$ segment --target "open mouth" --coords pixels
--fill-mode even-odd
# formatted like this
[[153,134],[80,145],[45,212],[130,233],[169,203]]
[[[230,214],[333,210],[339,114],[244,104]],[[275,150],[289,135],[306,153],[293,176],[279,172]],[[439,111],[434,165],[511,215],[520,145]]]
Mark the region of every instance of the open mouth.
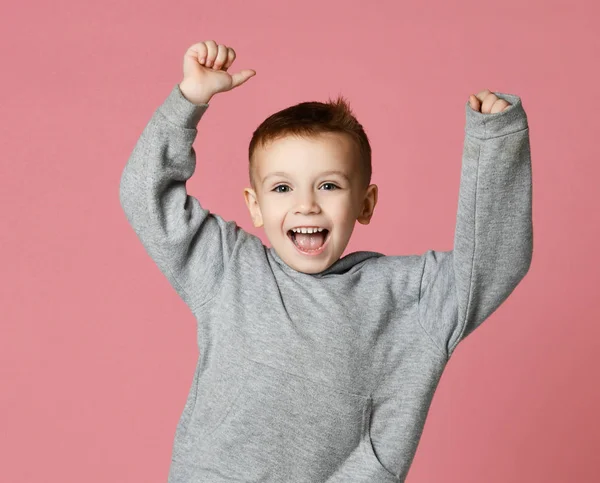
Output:
[[[317,255],[323,252],[330,238],[330,231],[324,228],[323,231],[311,234],[307,234],[297,233],[291,230],[288,230],[287,235],[300,253],[307,255]],[[302,237],[302,240],[299,244],[298,237]]]

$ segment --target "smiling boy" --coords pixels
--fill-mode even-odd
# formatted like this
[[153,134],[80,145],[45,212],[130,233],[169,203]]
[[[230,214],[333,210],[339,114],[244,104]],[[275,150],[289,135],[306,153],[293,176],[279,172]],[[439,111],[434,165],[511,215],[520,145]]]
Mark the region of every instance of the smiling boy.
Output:
[[208,211],[185,188],[197,165],[193,145],[198,125],[213,95],[237,87],[256,74],[251,70],[228,74],[236,55],[232,48],[208,40],[190,46],[184,57],[184,78],[157,109],[141,135],[121,176],[120,201],[128,220],[151,257],[197,319],[199,356],[189,394],[175,433],[169,482],[403,483],[413,460],[437,384],[457,345],[491,315],[513,291],[529,270],[533,249],[531,171],[528,120],[519,97],[486,90],[470,97],[466,110],[465,138],[454,246],[452,251],[427,251],[420,255],[389,256],[364,250],[342,256],[357,221],[368,225],[377,201],[377,186],[371,184],[371,153],[366,134],[344,101],[298,104],[270,116],[254,131],[249,150],[251,187],[243,191],[255,227],[263,226],[271,248],[236,224]]
[[[264,226],[265,233],[272,246],[286,264],[298,271],[312,274],[322,272],[340,258],[349,241],[356,222],[368,224],[377,201],[377,185],[369,185],[371,168],[370,148],[363,157],[351,135],[362,138],[368,147],[366,136],[360,125],[351,119],[342,101],[330,107],[315,103],[304,103],[284,110],[268,118],[255,133],[253,140],[260,139],[261,145],[250,144],[250,166],[251,188],[246,188],[244,194],[255,227]],[[337,123],[350,126],[349,133],[335,132],[300,133],[291,134],[279,127],[277,140],[268,139],[265,134],[272,130],[272,126],[290,125],[306,109],[311,109],[313,118],[325,117],[333,110],[339,111],[343,117]],[[332,128],[335,122],[320,125]]]

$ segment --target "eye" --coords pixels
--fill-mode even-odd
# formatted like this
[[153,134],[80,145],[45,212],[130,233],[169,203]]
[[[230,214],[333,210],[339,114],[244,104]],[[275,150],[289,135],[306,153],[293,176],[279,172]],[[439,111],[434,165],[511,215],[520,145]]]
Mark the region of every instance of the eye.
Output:
[[328,182],[329,183],[325,183],[321,186],[323,186],[329,185],[335,188],[329,189],[328,190],[328,191],[332,191],[332,190],[340,188],[338,186],[332,183]]
[[271,191],[274,191],[278,193],[283,193],[286,191],[277,191],[279,187],[280,188],[284,187],[288,188],[288,186],[283,184],[277,186]]

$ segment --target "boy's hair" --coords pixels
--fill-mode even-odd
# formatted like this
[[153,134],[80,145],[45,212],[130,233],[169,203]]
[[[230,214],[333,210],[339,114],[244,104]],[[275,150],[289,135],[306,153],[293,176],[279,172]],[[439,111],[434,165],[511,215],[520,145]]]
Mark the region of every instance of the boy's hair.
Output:
[[347,100],[339,94],[336,100],[330,98],[327,103],[317,102],[303,102],[276,112],[263,121],[254,132],[249,147],[249,176],[252,187],[256,192],[253,154],[257,146],[263,146],[272,141],[290,135],[306,137],[315,137],[324,132],[344,133],[352,139],[358,150],[362,182],[365,189],[370,183],[372,171],[371,162],[371,147],[367,136],[362,126],[357,120],[352,111]]

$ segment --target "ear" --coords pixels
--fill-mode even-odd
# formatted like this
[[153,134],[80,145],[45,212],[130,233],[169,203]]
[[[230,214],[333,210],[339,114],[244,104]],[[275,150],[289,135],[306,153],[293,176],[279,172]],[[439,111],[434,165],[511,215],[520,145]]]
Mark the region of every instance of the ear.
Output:
[[378,194],[378,188],[376,184],[371,184],[367,188],[361,211],[357,219],[359,223],[367,225],[369,223],[374,211],[377,202]]
[[245,201],[250,213],[253,223],[255,227],[259,227],[263,226],[262,213],[261,215],[260,209],[255,191],[250,188],[244,188],[244,195]]

